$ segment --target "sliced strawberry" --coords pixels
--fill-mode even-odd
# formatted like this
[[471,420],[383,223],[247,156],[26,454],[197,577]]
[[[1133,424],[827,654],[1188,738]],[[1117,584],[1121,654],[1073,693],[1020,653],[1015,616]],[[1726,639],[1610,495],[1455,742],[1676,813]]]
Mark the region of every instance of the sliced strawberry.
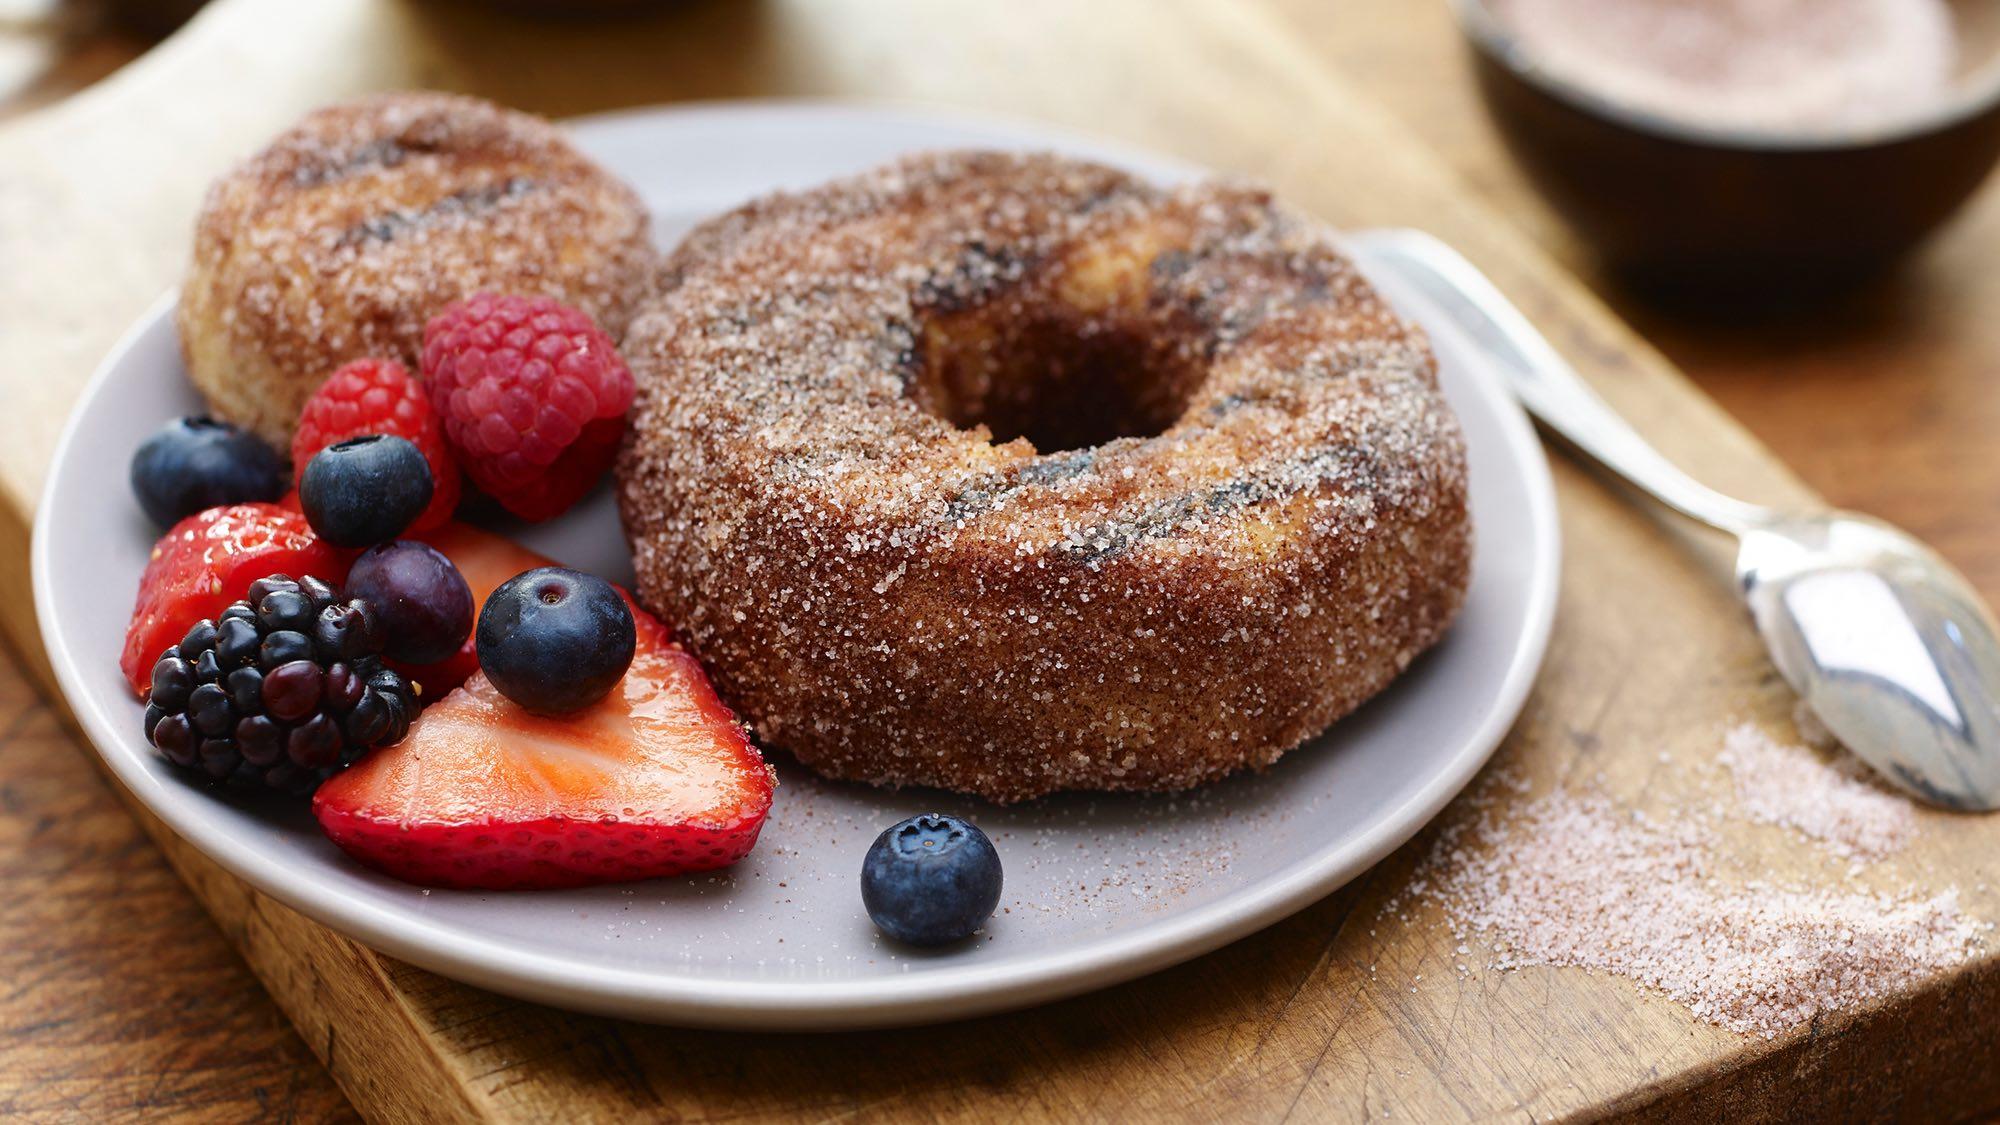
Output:
[[360,862],[410,882],[443,887],[499,889],[551,888],[661,877],[727,866],[750,852],[772,802],[773,777],[693,658],[672,643],[660,623],[637,610],[638,651],[624,680],[606,699],[578,713],[554,718],[533,716],[507,700],[481,674],[425,711],[402,743],[373,754],[320,787],[312,805],[330,839]]
[[152,667],[163,650],[177,643],[194,623],[217,615],[232,602],[243,597],[250,583],[275,573],[312,575],[337,585],[345,576],[345,557],[317,539],[303,515],[274,504],[252,503],[207,509],[183,520],[157,541],[140,582],[139,593],[120,659],[120,668],[135,691],[144,696],[149,688]]
[[[553,561],[504,537],[463,523],[451,522],[438,529],[416,536],[445,555],[456,565],[469,586],[474,600],[474,621],[492,591],[511,578],[530,569],[550,565]],[[479,669],[474,638],[469,636],[455,655],[431,665],[410,665],[390,660],[389,664],[408,678],[423,685],[426,698],[437,698],[466,682]]]

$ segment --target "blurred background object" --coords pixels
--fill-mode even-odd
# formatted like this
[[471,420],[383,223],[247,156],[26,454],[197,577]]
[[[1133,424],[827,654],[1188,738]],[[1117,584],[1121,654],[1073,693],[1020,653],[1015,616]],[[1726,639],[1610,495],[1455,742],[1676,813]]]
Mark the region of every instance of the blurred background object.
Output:
[[100,79],[135,58],[181,24],[199,8],[203,0],[0,0],[0,118],[7,118],[55,101]]
[[206,0],[100,0],[116,24],[128,34],[156,39],[162,38],[176,29],[202,7]]
[[[18,115],[73,94],[137,58],[196,14],[207,0],[0,0],[0,119]],[[459,0],[453,7],[496,7],[518,16],[551,21],[578,21],[645,13],[660,8],[670,0]]]
[[1608,267],[1650,288],[1717,297],[1822,294],[1878,271],[1931,234],[1975,192],[2000,156],[2000,3],[1976,0],[1452,0],[1486,106],[1505,144],[1530,178]]

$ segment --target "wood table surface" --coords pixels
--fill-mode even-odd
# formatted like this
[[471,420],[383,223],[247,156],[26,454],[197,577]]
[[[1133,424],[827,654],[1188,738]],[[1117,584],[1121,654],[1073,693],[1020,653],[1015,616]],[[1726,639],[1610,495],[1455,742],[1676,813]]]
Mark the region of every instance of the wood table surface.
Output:
[[[2000,281],[1985,276],[2000,249],[2000,191],[1993,190],[1908,269],[1828,309],[1722,322],[1659,311],[1602,278],[1506,161],[1479,112],[1442,4],[1404,0],[1269,0],[1267,18],[1317,64],[1381,101],[1463,176],[1473,191],[1576,272],[1823,494],[1903,523],[1930,538],[1991,596],[2000,595],[2000,537],[1990,516],[2000,495],[2000,457],[1991,444],[2000,404],[1988,381],[2000,366],[2000,326],[1990,314]],[[90,1120],[173,1114],[202,1119],[336,1119],[353,1110],[238,956],[239,946],[286,929],[223,933],[196,902],[13,662],[0,659],[0,889],[13,904],[0,918],[0,1114]],[[1343,891],[1255,943],[1118,990],[1101,1003],[1138,1008],[1172,1032],[1153,1048],[1112,1035],[1090,999],[1010,1019],[1003,1025],[1089,1061],[1081,1070],[1108,1089],[1126,1088],[1150,1067],[1202,1073],[1224,1103],[1262,1114],[1274,1107],[1330,1108],[1310,1098],[1311,1072],[1217,1068],[1218,1059],[1247,1057],[1244,1038],[1270,1034],[1270,1028],[1182,1025],[1222,1017],[1247,983],[1244,960],[1271,959],[1273,982],[1309,975],[1322,945],[1306,935],[1338,928],[1358,899]],[[1019,1102],[1019,1067],[1053,1060],[1000,1058],[951,1072],[974,1089],[918,1102],[926,1112],[1000,1116],[1078,1106]],[[684,1075],[712,1116],[727,1115],[733,1085],[762,1070],[730,1068],[726,1050],[702,1058],[703,1071]],[[556,1063],[600,1082],[617,1082],[621,1063],[590,1052],[626,1050],[617,1037],[586,1031]],[[828,1116],[869,1106],[748,1098],[744,1104]],[[1927,1103],[1961,1113],[1980,1109],[1992,1088],[1975,1083],[1963,1100]],[[887,1106],[897,1087],[883,1074],[861,1083]],[[228,891],[196,882],[210,906]]]

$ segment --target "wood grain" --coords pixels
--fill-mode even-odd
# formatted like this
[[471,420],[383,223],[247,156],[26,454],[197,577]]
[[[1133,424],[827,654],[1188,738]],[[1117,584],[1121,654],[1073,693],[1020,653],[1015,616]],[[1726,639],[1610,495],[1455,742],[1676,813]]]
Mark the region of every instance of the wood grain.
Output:
[[[938,1032],[801,1037],[695,1034],[579,1017],[495,997],[376,956],[247,890],[140,813],[140,818],[358,1108],[380,1120],[832,1117],[1212,1120],[1716,1115],[1957,1116],[2000,1100],[2000,1072],[1961,1063],[1989,1051],[2000,975],[1991,959],[1888,1002],[1771,1043],[1725,1034],[1613,978],[1556,970],[1456,977],[1450,943],[1433,914],[1384,915],[1423,841],[1312,909],[1200,961],[1100,995]],[[632,25],[520,26],[466,6],[223,0],[181,37],[92,95],[0,133],[0,252],[0,354],[6,407],[51,429],[104,344],[176,272],[195,199],[209,176],[309,103],[362,87],[418,83],[468,89],[555,114],[672,98],[827,93],[940,100],[1088,128],[1272,181],[1284,194],[1345,225],[1423,225],[1464,249],[1660,444],[1712,482],[1761,499],[1809,501],[1812,494],[1527,239],[1478,204],[1394,124],[1332,75],[1322,42],[1260,7],[1193,0],[995,5],[871,1],[680,5]],[[1748,716],[1781,727],[1790,704],[1733,605],[1719,545],[1653,519],[1566,464],[1557,466],[1567,562],[1557,635],[1539,686],[1498,760],[1535,786],[1597,785],[1628,806],[1662,813],[1722,799],[1712,758],[1722,726]],[[1994,823],[1927,815],[1906,875],[1959,882],[1974,913],[1997,918]],[[0,452],[0,567],[19,566],[17,547],[48,443],[33,433]],[[1730,836],[1732,854],[1752,869],[1809,881],[1838,877],[1782,832],[1743,828]],[[143,192],[101,182],[113,167],[153,169]]]
[[346,1119],[346,1102],[208,916],[195,904],[50,707],[0,648],[0,857],[0,982],[0,1119],[104,1121],[173,1116],[188,1119]]

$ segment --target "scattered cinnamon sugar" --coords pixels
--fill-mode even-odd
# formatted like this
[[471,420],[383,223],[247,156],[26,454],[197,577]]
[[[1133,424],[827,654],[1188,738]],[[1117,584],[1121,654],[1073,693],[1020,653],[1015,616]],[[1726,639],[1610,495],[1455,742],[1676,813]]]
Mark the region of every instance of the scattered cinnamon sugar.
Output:
[[1738,803],[1751,820],[1796,829],[1844,859],[1877,860],[1903,848],[1916,829],[1912,803],[1874,782],[1841,750],[1831,760],[1806,747],[1778,743],[1754,725],[1744,723],[1728,731],[1720,761],[1733,775]]
[[1945,0],[1492,0],[1492,8],[1530,58],[1554,75],[1634,108],[1698,124],[1779,131],[1816,132],[1863,129],[1903,119],[1943,99],[1951,85],[1958,47],[1951,10]]
[[[1852,884],[1840,890],[1784,886],[1744,877],[1727,862],[1709,815],[1694,809],[1660,819],[1618,806],[1602,794],[1559,789],[1510,808],[1498,790],[1519,796],[1526,783],[1502,776],[1472,801],[1473,817],[1445,828],[1402,897],[1384,909],[1400,917],[1411,898],[1440,905],[1458,942],[1456,965],[1462,976],[1473,971],[1472,941],[1487,945],[1486,967],[1568,966],[1616,973],[1682,1003],[1700,1018],[1735,1031],[1770,1038],[1820,1015],[1869,1003],[1964,962],[1976,951],[1990,926],[1961,913],[1956,890],[1887,892]],[[1731,771],[1740,808],[1727,812],[1796,829],[1859,866],[1901,849],[1916,829],[1910,802],[1801,747],[1784,745],[1746,723],[1726,733],[1722,760]]]
[[1489,967],[1571,966],[1617,973],[1681,1002],[1698,1017],[1738,1032],[1772,1037],[1819,1014],[1869,1003],[1969,958],[1985,928],[1960,913],[1955,889],[1929,896],[1780,888],[1757,880],[1732,886],[1719,876],[1711,831],[1697,819],[1661,823],[1596,796],[1558,790],[1532,801],[1510,820],[1485,820],[1434,861],[1440,873],[1431,876],[1427,892],[1444,906],[1460,941],[1482,939],[1493,947]]

